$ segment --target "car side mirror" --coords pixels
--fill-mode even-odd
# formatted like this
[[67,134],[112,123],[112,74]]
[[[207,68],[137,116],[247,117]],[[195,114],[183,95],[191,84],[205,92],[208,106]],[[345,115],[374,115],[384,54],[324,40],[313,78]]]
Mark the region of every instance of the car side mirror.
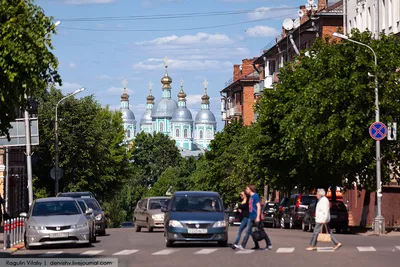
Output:
[[86,210],[85,214],[88,215],[92,215],[93,212],[92,209],[87,209],[89,210]]
[[19,214],[20,217],[27,218],[28,216],[29,215],[25,212],[23,212]]
[[162,208],[161,206],[161,212],[165,212],[163,213],[168,212],[168,208],[163,206]]

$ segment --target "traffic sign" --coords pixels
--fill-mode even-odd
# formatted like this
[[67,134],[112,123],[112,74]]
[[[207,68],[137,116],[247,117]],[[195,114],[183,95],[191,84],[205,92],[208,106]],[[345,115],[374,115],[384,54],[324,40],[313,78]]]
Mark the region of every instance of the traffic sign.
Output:
[[[63,170],[60,168],[58,168],[58,179],[61,179],[63,175]],[[50,174],[53,180],[54,178],[55,180],[55,168],[53,167],[50,173]]]
[[369,129],[370,136],[375,140],[379,141],[385,138],[387,134],[387,128],[385,124],[381,122],[376,122],[372,124]]

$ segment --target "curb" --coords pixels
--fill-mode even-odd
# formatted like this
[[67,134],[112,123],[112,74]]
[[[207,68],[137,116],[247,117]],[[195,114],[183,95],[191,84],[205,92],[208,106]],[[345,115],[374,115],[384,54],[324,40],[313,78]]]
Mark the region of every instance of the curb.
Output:
[[9,251],[10,253],[11,254],[23,248],[24,248],[24,244],[23,242],[19,244],[14,246],[14,247],[7,249],[8,253]]

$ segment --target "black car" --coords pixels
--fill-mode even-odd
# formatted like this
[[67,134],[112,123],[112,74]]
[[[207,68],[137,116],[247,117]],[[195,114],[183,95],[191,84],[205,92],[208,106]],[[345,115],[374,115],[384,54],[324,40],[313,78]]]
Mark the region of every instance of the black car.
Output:
[[92,198],[83,198],[83,199],[89,208],[92,209],[93,213],[95,217],[95,226],[96,234],[98,234],[101,236],[105,236],[106,234],[107,223],[107,219],[106,215],[99,204],[96,199]]
[[228,238],[228,229],[229,225],[228,216],[231,211],[225,211],[223,203],[219,194],[215,192],[197,191],[189,191],[187,192],[175,192],[167,208],[163,207],[161,211],[165,212],[164,221],[165,229],[164,234],[167,247],[171,247],[175,242],[217,242],[221,246],[227,246]]
[[283,197],[281,201],[277,206],[274,211],[273,221],[272,223],[272,227],[275,228],[280,227],[281,219],[283,215],[283,213],[289,201],[289,198],[287,197]]
[[273,202],[266,202],[262,210],[264,218],[263,221],[264,226],[266,226],[268,225],[272,227],[274,224],[274,218],[276,211],[279,206],[279,203]]
[[[330,200],[330,215],[331,219],[329,223],[330,228],[334,229],[338,233],[348,230],[348,226],[349,222],[348,217],[348,212],[346,207],[342,201],[335,201]],[[309,205],[309,209],[307,210],[306,215],[303,221],[302,226],[303,231],[313,231],[315,224],[315,213],[317,201],[315,201]]]
[[315,195],[297,194],[293,194],[290,198],[283,210],[282,214],[280,218],[280,224],[281,228],[287,228],[294,229],[300,227],[308,209],[310,204],[317,199]]

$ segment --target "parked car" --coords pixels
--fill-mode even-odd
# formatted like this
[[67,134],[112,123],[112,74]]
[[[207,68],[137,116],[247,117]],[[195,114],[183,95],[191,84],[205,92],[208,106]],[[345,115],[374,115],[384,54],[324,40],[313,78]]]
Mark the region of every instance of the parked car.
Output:
[[300,227],[310,204],[317,199],[315,195],[294,194],[290,198],[283,210],[282,215],[280,219],[280,224],[281,228],[287,228],[294,229]]
[[[88,221],[90,229],[90,234],[92,244],[93,243],[97,241],[95,227],[95,217],[93,214],[93,213],[92,209],[89,208],[83,199],[76,199],[76,200],[80,207],[82,211],[83,212],[84,212]],[[86,212],[86,211],[90,211],[91,212]]]
[[86,215],[90,215],[91,211],[87,210],[84,214],[74,198],[61,197],[55,198],[44,198],[35,200],[32,205],[28,213],[21,213],[20,216],[26,218],[26,221],[24,225],[24,243],[26,249],[45,245],[68,244],[85,244],[89,246],[91,245],[90,227]]
[[279,228],[281,225],[281,219],[283,215],[283,213],[289,201],[289,198],[287,197],[283,197],[281,201],[274,210],[274,213],[272,227],[275,228]]
[[[348,212],[346,207],[342,201],[335,201],[330,200],[330,211],[331,219],[329,225],[333,229],[338,233],[348,230],[348,226],[349,222],[348,217]],[[313,201],[306,213],[306,215],[303,221],[302,226],[303,231],[313,231],[315,224],[315,213],[317,201]]]
[[95,233],[101,236],[105,236],[106,235],[107,221],[107,217],[105,213],[98,202],[95,198],[82,198],[89,208],[92,209],[95,219]]
[[134,227],[134,223],[132,222],[124,222],[121,224],[121,228],[133,228]]
[[94,195],[90,192],[66,192],[62,193],[58,193],[57,196],[58,197],[64,197],[81,198],[85,198],[89,197],[90,198],[94,198]]
[[147,228],[149,232],[152,232],[154,228],[164,228],[164,214],[161,209],[168,201],[169,197],[149,197],[139,201],[134,211],[134,218],[133,218],[135,225],[136,232],[140,232],[142,228]]
[[229,224],[230,226],[239,225],[241,224],[242,216],[241,218],[241,213],[236,209],[233,210],[233,211],[229,213]]
[[279,205],[279,203],[273,202],[268,202],[263,206],[262,210],[264,218],[263,222],[264,226],[270,225],[269,226],[273,227],[274,223],[274,219],[275,213]]
[[231,210],[225,211],[220,195],[216,192],[196,191],[188,192],[175,192],[168,208],[161,209],[165,212],[165,221],[164,219],[165,229],[164,234],[167,247],[171,247],[175,242],[217,242],[221,246],[227,246],[228,238],[228,230],[229,224],[228,219],[228,215]]

